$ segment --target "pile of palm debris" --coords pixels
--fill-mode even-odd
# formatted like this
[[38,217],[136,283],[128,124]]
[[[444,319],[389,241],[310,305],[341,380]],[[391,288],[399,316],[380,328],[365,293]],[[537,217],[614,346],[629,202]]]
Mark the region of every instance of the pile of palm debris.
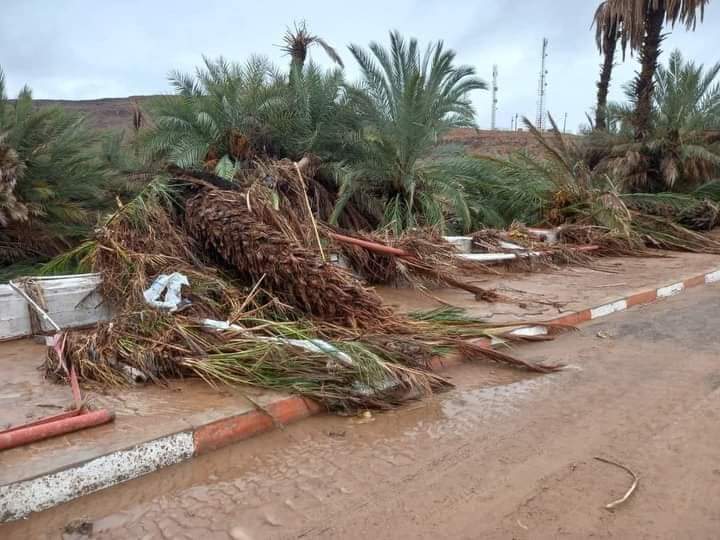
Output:
[[[113,306],[115,317],[93,329],[65,333],[63,360],[51,349],[44,368],[53,377],[64,378],[68,362],[72,362],[81,380],[107,385],[123,385],[134,379],[161,382],[172,377],[198,376],[212,384],[251,385],[306,395],[335,410],[390,407],[451,385],[431,370],[431,360],[437,354],[456,354],[468,360],[486,359],[540,372],[554,371],[561,366],[529,363],[472,342],[481,336],[509,341],[522,338],[509,333],[522,323],[491,325],[450,309],[404,316],[394,313],[375,292],[345,269],[329,260],[327,248],[338,241],[326,225],[316,223],[304,190],[303,175],[285,162],[267,163],[233,182],[200,172],[174,171],[171,177],[158,177],[135,199],[115,212],[89,241],[54,262],[55,269],[72,264],[102,274],[102,295]],[[444,255],[429,260],[419,239],[403,245],[410,255],[403,260],[415,272],[450,283],[456,280],[451,267],[435,268]]]

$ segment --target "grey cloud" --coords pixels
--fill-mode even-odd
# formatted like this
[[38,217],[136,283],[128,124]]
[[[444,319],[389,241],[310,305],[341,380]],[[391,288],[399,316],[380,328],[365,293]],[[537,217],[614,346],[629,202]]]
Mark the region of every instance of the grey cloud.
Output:
[[[314,1],[232,2],[225,0],[157,0],[153,1],[89,0],[5,0],[0,21],[0,64],[6,72],[10,93],[14,93],[27,82],[38,97],[78,99],[121,96],[169,91],[165,76],[172,68],[190,72],[201,60],[202,54],[243,60],[253,53],[265,54],[281,64],[287,61],[277,46],[287,25],[305,18],[312,29],[337,47],[346,61],[349,78],[358,74],[345,47],[348,43],[367,44],[370,40],[386,41],[388,29],[396,29],[425,41],[441,39],[458,52],[459,61],[475,66],[480,76],[489,81],[493,64],[500,66],[498,123],[507,128],[515,112],[534,118],[542,36],[550,39],[548,65],[548,109],[559,119],[568,112],[568,128],[575,129],[593,104],[599,59],[590,25],[597,2],[586,0],[483,0],[479,1],[399,0],[367,0],[363,2]],[[694,34],[679,28],[672,32],[664,46],[665,52],[679,45],[688,56],[708,65],[720,59],[712,44],[720,27],[720,6],[709,5],[704,22]],[[620,99],[622,83],[631,78],[637,64],[631,58],[617,68],[610,97]],[[479,92],[474,98],[480,126],[489,126],[490,92]],[[326,59],[318,53],[315,59],[325,64]]]

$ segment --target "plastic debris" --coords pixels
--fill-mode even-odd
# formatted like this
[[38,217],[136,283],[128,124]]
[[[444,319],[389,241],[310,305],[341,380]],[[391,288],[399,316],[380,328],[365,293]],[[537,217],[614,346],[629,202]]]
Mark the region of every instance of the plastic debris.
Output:
[[173,313],[183,306],[189,305],[189,301],[183,300],[181,296],[182,285],[189,286],[189,282],[186,276],[181,273],[175,272],[169,275],[163,274],[157,276],[150,287],[143,292],[144,300],[151,306],[161,309],[166,309]]

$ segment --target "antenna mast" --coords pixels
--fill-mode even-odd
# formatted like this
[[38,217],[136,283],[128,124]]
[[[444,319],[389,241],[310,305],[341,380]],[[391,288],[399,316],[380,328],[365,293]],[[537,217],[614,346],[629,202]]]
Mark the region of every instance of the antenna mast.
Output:
[[543,38],[542,46],[541,67],[538,86],[538,95],[536,119],[536,125],[537,129],[541,130],[544,128],[545,106],[545,98],[547,83],[546,79],[547,71],[545,65],[547,54],[548,38]]
[[498,70],[497,65],[493,65],[492,78],[492,97],[491,120],[491,129],[494,130],[496,129],[496,121],[497,105],[498,99],[497,101],[498,82],[497,84]]

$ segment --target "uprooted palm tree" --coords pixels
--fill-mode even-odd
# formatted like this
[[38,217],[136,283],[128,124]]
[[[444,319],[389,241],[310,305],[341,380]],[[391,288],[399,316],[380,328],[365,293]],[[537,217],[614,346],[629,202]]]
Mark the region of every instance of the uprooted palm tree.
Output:
[[603,17],[607,24],[613,22],[619,26],[622,41],[629,43],[631,50],[638,51],[641,68],[633,83],[634,103],[633,125],[635,139],[640,142],[647,138],[651,130],[651,114],[655,77],[661,44],[664,38],[662,32],[664,24],[668,23],[674,26],[678,22],[685,25],[687,29],[695,29],[698,18],[702,21],[705,7],[710,0],[607,0]]
[[[720,62],[708,68],[685,60],[678,49],[670,54],[667,67],[659,66],[656,73],[651,113],[652,131],[642,143],[632,142],[616,144],[611,162],[619,176],[623,178],[627,189],[634,191],[689,191],[720,175],[720,70]],[[626,92],[629,102],[625,104],[611,104],[610,109],[613,124],[628,137],[634,113],[631,103],[634,97],[634,87],[627,87]]]
[[680,195],[669,193],[626,193],[613,173],[599,167],[589,168],[581,142],[576,142],[563,136],[551,117],[552,128],[549,133],[542,133],[525,118],[525,125],[544,150],[545,160],[524,159],[492,160],[504,173],[502,197],[497,201],[499,214],[513,210],[513,200],[525,201],[515,218],[532,220],[529,224],[562,225],[565,233],[621,251],[642,249],[646,246],[675,250],[720,253],[720,243],[688,229],[687,225],[699,225],[693,228],[707,228],[717,223],[718,207],[701,199],[702,195]]
[[336,50],[331,46],[322,38],[309,32],[307,28],[306,24],[303,20],[300,24],[295,24],[293,29],[288,28],[283,38],[284,45],[281,47],[285,52],[291,56],[291,68],[299,68],[300,70],[304,67],[309,48],[314,45],[320,46],[325,52],[330,59],[341,67],[344,67],[343,62]]
[[9,265],[21,265],[44,260],[71,246],[86,235],[95,221],[98,212],[112,204],[107,190],[114,178],[111,169],[94,154],[92,149],[97,141],[94,134],[85,126],[83,118],[55,108],[34,109],[30,88],[23,88],[14,102],[8,101],[4,89],[4,76],[0,70],[0,265],[5,276],[13,272]]
[[452,210],[464,228],[469,227],[470,218],[462,186],[464,177],[462,158],[432,159],[437,144],[450,128],[474,126],[474,113],[469,96],[472,91],[486,88],[486,83],[476,77],[473,67],[455,64],[455,53],[445,48],[442,42],[432,43],[422,52],[416,39],[405,40],[398,32],[391,32],[389,49],[373,41],[367,50],[355,45],[350,46],[350,51],[360,67],[363,78],[361,84],[349,86],[348,91],[363,124],[362,155],[343,166],[338,173],[341,189],[334,216],[339,216],[347,203],[351,200],[377,217],[379,223],[398,232],[421,225],[443,227],[447,210]]

